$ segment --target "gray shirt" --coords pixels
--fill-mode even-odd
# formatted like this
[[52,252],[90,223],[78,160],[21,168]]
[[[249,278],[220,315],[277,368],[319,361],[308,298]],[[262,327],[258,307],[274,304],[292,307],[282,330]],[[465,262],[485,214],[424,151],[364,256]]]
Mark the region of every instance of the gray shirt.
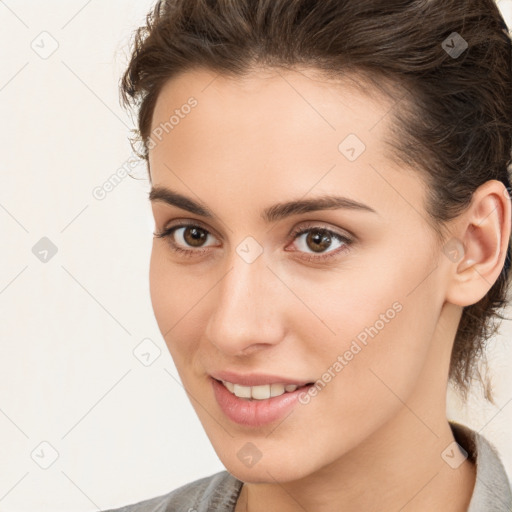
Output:
[[[105,510],[107,512],[233,512],[243,483],[226,471],[222,471],[215,474],[189,483],[166,494],[117,509]],[[450,422],[454,437],[458,444],[468,453],[468,457],[476,463],[476,481],[471,501],[467,512],[512,512],[512,489],[503,465],[495,449],[483,436],[463,425],[454,422]]]

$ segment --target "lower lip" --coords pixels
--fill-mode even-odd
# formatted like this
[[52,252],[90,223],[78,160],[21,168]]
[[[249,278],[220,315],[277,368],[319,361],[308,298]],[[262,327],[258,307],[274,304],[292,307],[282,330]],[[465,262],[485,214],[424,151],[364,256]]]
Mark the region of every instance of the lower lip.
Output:
[[292,392],[286,392],[282,395],[262,400],[251,400],[240,398],[229,392],[222,383],[212,378],[212,384],[216,400],[224,414],[231,420],[237,424],[255,427],[263,426],[279,419],[291,411],[298,401],[299,395],[307,390],[312,384],[303,386]]

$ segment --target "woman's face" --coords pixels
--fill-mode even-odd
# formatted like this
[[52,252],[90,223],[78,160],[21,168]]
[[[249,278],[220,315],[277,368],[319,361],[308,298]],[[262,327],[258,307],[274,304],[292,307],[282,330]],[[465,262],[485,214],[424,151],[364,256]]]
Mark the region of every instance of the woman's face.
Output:
[[256,482],[297,479],[320,470],[354,449],[362,449],[391,422],[404,415],[404,402],[423,404],[442,412],[452,331],[438,326],[445,299],[445,278],[452,262],[437,247],[424,210],[425,188],[417,172],[386,161],[384,141],[393,104],[374,93],[365,95],[348,86],[319,80],[298,71],[258,71],[239,81],[196,69],[168,82],[158,97],[153,117],[149,159],[153,190],[151,198],[156,234],[168,230],[168,237],[154,239],[150,270],[151,297],[156,319],[192,403],[222,463],[239,479]]

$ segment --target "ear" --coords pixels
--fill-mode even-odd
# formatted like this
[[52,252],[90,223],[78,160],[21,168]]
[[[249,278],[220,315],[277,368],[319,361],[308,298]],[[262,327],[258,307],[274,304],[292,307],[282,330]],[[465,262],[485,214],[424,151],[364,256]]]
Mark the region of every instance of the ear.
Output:
[[453,271],[450,275],[450,281],[447,290],[446,300],[451,303],[462,306],[468,306],[474,304],[484,297],[500,275],[505,260],[510,238],[511,228],[511,198],[504,184],[496,180],[489,180],[483,184],[474,192],[471,204],[467,211],[462,214],[461,219],[457,224],[457,235],[455,244],[464,249],[461,253],[461,257],[455,263],[452,258]]

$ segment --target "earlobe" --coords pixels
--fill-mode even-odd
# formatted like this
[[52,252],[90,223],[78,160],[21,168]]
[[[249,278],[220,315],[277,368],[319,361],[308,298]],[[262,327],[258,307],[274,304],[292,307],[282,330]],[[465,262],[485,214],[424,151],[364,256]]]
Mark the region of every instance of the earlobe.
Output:
[[447,292],[447,301],[461,306],[468,306],[474,304],[484,297],[498,278],[504,265],[509,243],[511,227],[511,207],[510,198],[503,183],[496,180],[490,180],[479,187],[473,195],[472,203],[468,209],[461,217],[461,221],[458,225],[459,231],[458,239],[464,248],[462,259],[456,263],[452,263],[454,267]]

